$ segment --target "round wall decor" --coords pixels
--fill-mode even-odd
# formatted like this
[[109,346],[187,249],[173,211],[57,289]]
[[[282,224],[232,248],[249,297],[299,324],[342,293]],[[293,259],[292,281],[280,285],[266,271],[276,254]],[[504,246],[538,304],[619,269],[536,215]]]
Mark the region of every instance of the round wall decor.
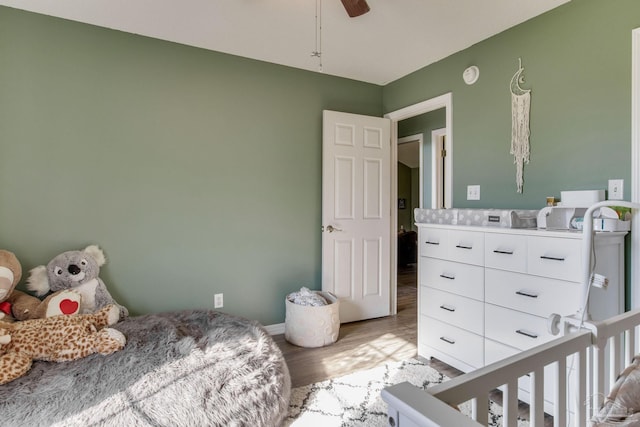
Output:
[[464,70],[463,75],[463,80],[464,80],[466,84],[470,85],[474,83],[478,80],[479,76],[479,69],[478,67],[474,65],[475,66],[471,66]]

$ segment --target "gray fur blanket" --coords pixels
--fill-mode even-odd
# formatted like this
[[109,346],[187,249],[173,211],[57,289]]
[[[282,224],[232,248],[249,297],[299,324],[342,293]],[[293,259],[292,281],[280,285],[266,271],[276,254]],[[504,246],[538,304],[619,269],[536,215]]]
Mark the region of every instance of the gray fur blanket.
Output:
[[113,326],[127,336],[127,343],[124,349],[108,356],[94,355],[75,361],[59,363],[36,362],[27,375],[0,387],[0,426],[271,426],[278,426],[287,414],[290,392],[290,378],[286,363],[277,345],[258,323],[213,311],[184,311],[132,317]]

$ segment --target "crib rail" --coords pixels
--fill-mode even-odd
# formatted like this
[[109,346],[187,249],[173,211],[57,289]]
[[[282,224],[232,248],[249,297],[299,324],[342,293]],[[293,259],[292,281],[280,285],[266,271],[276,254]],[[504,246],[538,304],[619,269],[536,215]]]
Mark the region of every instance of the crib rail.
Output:
[[[473,409],[472,418],[476,423],[471,425],[487,425],[490,392],[499,387],[503,388],[503,426],[508,427],[517,427],[518,407],[518,378],[528,374],[531,379],[530,425],[535,427],[544,425],[544,401],[543,397],[544,367],[553,363],[558,372],[566,372],[567,358],[577,353],[577,357],[573,365],[577,382],[576,403],[576,425],[586,426],[586,411],[578,407],[577,402],[584,402],[586,398],[586,361],[587,351],[592,341],[592,333],[583,330],[536,347],[455,378],[428,389],[426,394],[445,403],[440,409],[449,414],[457,413],[456,407],[464,402],[471,401]],[[401,403],[402,408],[397,408],[400,418],[408,418],[410,422],[393,422],[398,426],[421,426],[436,425],[453,427],[460,424],[447,421],[447,415],[440,415],[444,422],[431,424],[434,414],[427,414],[427,419],[419,419],[420,408],[411,407],[412,402],[405,400]],[[554,426],[567,426],[567,410],[570,405],[565,397],[567,388],[566,375],[558,375],[555,394],[562,397],[555,406]],[[397,398],[406,396],[408,387],[413,387],[407,382],[383,390],[382,398],[392,407],[392,402],[398,403]]]
[[[592,346],[588,354],[589,358],[588,364],[591,368],[588,378],[589,401],[586,402],[588,412],[591,417],[595,416],[602,405],[605,398],[609,393],[617,377],[624,368],[630,364],[634,356],[640,352],[640,341],[638,337],[640,333],[640,310],[634,310],[598,322],[586,322],[584,326],[592,331]],[[564,319],[567,325],[577,326],[581,323],[576,318],[569,317]]]
[[[597,322],[584,322],[570,317],[564,319],[566,330],[583,328],[555,340],[533,348],[430,388],[426,392],[408,383],[403,383],[386,388],[382,392],[382,397],[389,407],[389,423],[390,427],[439,426],[487,426],[490,393],[498,387],[503,390],[503,425],[507,427],[517,427],[518,407],[518,379],[526,375],[530,376],[530,425],[536,427],[544,425],[544,366],[553,365],[557,380],[554,385],[555,403],[552,413],[554,426],[586,426],[597,413],[617,376],[638,352],[640,328],[640,309]],[[455,407],[467,401],[472,401],[472,419],[462,415]],[[566,376],[568,366],[571,374]]]

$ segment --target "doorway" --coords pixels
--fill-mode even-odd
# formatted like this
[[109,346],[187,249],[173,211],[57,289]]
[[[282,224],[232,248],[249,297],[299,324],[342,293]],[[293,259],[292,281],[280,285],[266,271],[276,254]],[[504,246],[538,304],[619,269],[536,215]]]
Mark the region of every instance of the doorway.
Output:
[[421,165],[424,157],[422,151],[424,147],[424,133],[415,134],[398,138],[397,184],[398,202],[397,210],[398,214],[397,241],[397,300],[396,309],[398,314],[402,314],[406,310],[417,310],[417,229],[414,218],[414,209],[423,206],[422,194],[423,178],[422,173],[424,169]]
[[[384,115],[391,120],[391,164],[392,168],[391,175],[391,201],[398,201],[398,142],[404,135],[400,135],[399,131],[401,125],[406,125],[419,120],[419,116],[438,110],[442,110],[444,117],[444,127],[440,126],[445,131],[441,133],[448,151],[444,163],[443,205],[447,208],[451,208],[452,198],[452,167],[453,163],[452,108],[452,94],[448,93],[443,95],[418,103]],[[398,240],[392,242],[391,253],[391,285],[391,314],[397,314],[398,300]],[[432,185],[421,185],[419,208],[432,207],[431,202],[425,207],[425,201],[432,201]],[[429,176],[430,182],[434,182],[431,173],[426,174],[425,159],[427,151],[431,157],[430,151],[423,149],[421,153],[420,166],[422,173],[421,183],[425,181],[425,175]],[[395,203],[391,213],[392,235],[396,235],[398,227],[398,203]],[[429,143],[431,138],[429,133]]]

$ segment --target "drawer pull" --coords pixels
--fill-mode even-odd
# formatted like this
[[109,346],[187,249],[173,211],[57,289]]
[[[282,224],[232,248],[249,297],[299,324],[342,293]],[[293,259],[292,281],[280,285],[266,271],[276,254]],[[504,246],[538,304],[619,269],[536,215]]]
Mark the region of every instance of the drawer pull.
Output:
[[451,339],[444,337],[440,337],[440,341],[441,340],[449,344],[455,344],[455,341]]
[[513,255],[514,252],[512,251],[496,250],[492,251],[497,254],[502,254]]
[[519,330],[514,331],[517,333],[526,336],[530,338],[537,339],[538,337],[538,335],[534,333],[519,329]]
[[465,249],[470,250],[474,248],[472,246],[468,246],[460,244],[455,246],[457,247],[455,248]]
[[530,292],[524,291],[517,291],[515,292],[518,296],[519,295],[532,298],[537,298],[538,296],[539,295]]
[[425,241],[425,244],[432,245],[439,245],[439,242]]
[[541,260],[542,259],[557,261],[565,261],[565,258],[555,257],[543,255],[544,256],[540,256]]
[[448,306],[443,304],[443,305],[440,306],[441,309],[451,312],[455,312],[456,309],[453,307]]
[[453,276],[449,276],[444,274],[440,274],[440,277],[443,278],[450,280],[454,280],[456,278]]

